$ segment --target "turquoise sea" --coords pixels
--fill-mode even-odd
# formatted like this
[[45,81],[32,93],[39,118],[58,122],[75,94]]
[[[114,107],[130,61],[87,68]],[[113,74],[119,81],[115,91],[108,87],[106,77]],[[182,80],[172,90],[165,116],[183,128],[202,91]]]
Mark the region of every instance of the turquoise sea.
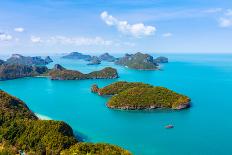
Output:
[[[232,155],[232,149],[231,145],[232,135],[232,55],[220,54],[211,55],[201,54],[197,55],[191,54],[186,55],[180,54],[167,54],[170,60],[170,63],[162,65],[162,71],[139,71],[116,66],[112,63],[104,63],[98,66],[86,66],[87,62],[75,60],[64,60],[54,57],[55,63],[59,63],[65,67],[71,69],[75,69],[86,73],[94,70],[98,70],[107,66],[117,67],[120,77],[119,79],[111,80],[92,80],[70,81],[53,81],[46,78],[27,78],[0,82],[0,88],[16,96],[26,102],[30,109],[36,113],[50,118],[56,120],[61,120],[65,121],[71,125],[77,135],[81,137],[84,141],[93,142],[105,142],[115,144],[130,150],[136,155]],[[120,80],[146,82],[158,86],[164,86],[178,92],[189,96],[192,100],[192,108],[180,111],[166,110],[142,111],[117,111],[108,109],[105,105],[108,99],[91,93],[90,90],[91,85],[96,83],[101,87]],[[163,127],[168,124],[172,124],[176,127],[168,130]],[[48,65],[53,66],[54,64]]]

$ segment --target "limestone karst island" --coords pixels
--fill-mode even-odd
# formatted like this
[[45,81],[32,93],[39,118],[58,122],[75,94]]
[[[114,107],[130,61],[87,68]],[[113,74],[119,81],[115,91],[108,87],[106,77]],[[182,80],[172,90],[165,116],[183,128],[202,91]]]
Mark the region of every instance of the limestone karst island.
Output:
[[0,155],[232,155],[231,140],[232,118],[232,100],[231,96],[232,84],[232,1],[224,0],[97,0],[0,0]]

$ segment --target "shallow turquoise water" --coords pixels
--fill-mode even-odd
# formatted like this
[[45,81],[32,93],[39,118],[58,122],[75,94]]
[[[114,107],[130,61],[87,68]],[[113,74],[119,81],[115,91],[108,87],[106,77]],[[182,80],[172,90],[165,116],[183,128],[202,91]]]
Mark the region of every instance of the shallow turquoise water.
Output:
[[[64,60],[56,59],[56,61],[68,68],[73,69],[77,69],[86,73],[91,71],[100,69],[106,66],[112,66],[117,68],[121,78],[114,80],[93,80],[71,81],[52,81],[46,78],[27,78],[0,82],[0,88],[22,99],[35,112],[49,117],[56,120],[63,120],[69,123],[73,128],[85,141],[98,142],[106,142],[116,144],[130,150],[136,155],[171,155],[175,154],[182,155],[220,155],[232,155],[231,141],[232,137],[231,130],[232,132],[232,99],[231,95],[232,85],[232,55],[168,55],[171,61],[169,64],[163,65],[163,71],[138,71],[115,66],[111,63],[104,63],[99,66],[85,66],[86,62],[82,61]],[[183,111],[161,110],[137,112],[116,111],[108,109],[105,105],[108,99],[94,94],[90,93],[90,88],[92,84],[96,83],[101,86],[104,86],[118,80],[137,81],[145,82],[155,85],[164,86],[181,93],[188,95],[192,100],[192,108]],[[168,124],[173,124],[176,128],[169,130],[163,128]]]

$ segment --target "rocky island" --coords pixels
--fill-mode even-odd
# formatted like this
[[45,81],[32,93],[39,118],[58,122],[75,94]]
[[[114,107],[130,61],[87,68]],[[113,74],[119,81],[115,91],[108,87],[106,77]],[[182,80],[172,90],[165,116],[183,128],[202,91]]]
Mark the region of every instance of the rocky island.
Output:
[[82,73],[78,71],[70,70],[68,70],[61,66],[57,64],[48,74],[52,80],[75,80],[92,79],[111,79],[118,78],[118,74],[116,69],[109,67],[104,68],[104,69],[98,71],[94,71],[87,74]]
[[156,58],[155,58],[153,62],[155,63],[159,63],[157,64],[162,63],[168,63],[168,58],[161,56]]
[[4,65],[0,65],[0,80],[9,80],[14,79],[27,77],[44,76],[48,77],[53,80],[75,80],[94,79],[111,79],[118,78],[118,74],[116,69],[109,67],[107,67],[103,69],[98,71],[94,71],[87,74],[84,74],[78,71],[65,69],[65,68],[58,64],[55,65],[53,69],[49,69],[45,66],[34,66],[15,64],[2,64]]
[[91,62],[86,65],[97,65],[101,64],[101,60],[97,57],[95,56],[93,56],[90,61]]
[[0,65],[0,80],[8,80],[20,78],[26,77],[41,76],[39,75],[45,74],[49,72],[49,69],[45,66],[32,66],[17,64],[4,64]]
[[91,60],[92,56],[83,54],[78,52],[74,52],[70,53],[62,57],[62,58],[69,59],[80,59],[84,60],[89,61]]
[[46,65],[52,62],[52,59],[49,57],[44,58],[46,59],[41,59],[43,58],[39,56],[33,57],[26,57],[19,54],[13,54],[13,55],[3,63],[8,64],[12,64],[27,65],[32,65],[41,66]]
[[100,54],[99,59],[102,61],[114,62],[116,59],[116,58],[108,53],[105,53],[101,55]]
[[147,54],[144,54],[139,52],[135,54],[125,54],[125,56],[120,58],[116,61],[115,60],[115,64],[124,66],[130,68],[134,69],[147,70],[154,70],[158,69],[158,64],[154,63],[153,57]]
[[114,109],[131,110],[156,109],[157,108],[178,109],[184,109],[189,107],[190,105],[190,98],[184,95],[180,94],[177,93],[173,91],[163,87],[158,87],[147,84],[135,82],[131,83],[132,82],[127,82],[121,81],[123,82],[117,82],[103,88],[98,88],[97,84],[92,86],[92,92],[96,92],[100,95],[113,95],[110,99],[107,104],[107,107]]
[[11,155],[20,153],[34,155],[42,154],[63,155],[77,154],[80,155],[93,154],[104,155],[108,154],[115,155],[132,155],[129,151],[123,149],[117,146],[108,144],[104,144],[84,143],[79,141],[75,136],[71,127],[66,123],[62,121],[46,120],[39,120],[37,116],[30,110],[24,102],[17,98],[12,96],[1,90],[0,91],[0,154],[4,154]]

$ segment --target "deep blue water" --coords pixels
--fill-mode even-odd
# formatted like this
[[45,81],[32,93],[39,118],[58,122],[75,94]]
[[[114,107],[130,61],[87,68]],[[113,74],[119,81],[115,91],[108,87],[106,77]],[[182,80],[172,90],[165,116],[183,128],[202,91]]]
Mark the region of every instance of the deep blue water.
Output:
[[[232,137],[232,92],[232,55],[167,55],[170,59],[170,63],[162,65],[163,71],[138,71],[116,66],[112,63],[104,63],[99,66],[87,66],[85,61],[55,59],[59,63],[70,69],[76,69],[86,73],[94,70],[98,70],[107,66],[112,66],[118,69],[120,78],[113,80],[92,80],[70,81],[52,81],[46,78],[27,78],[0,82],[0,88],[20,98],[36,113],[47,116],[55,120],[63,120],[70,124],[73,128],[85,141],[96,142],[104,142],[116,144],[130,150],[136,155],[171,155],[175,154],[182,155],[232,155],[231,141]],[[108,99],[91,93],[90,88],[92,84],[97,84],[103,86],[119,80],[134,81],[144,82],[159,86],[164,86],[178,92],[189,96],[192,100],[192,108],[180,111],[165,110],[143,111],[116,111],[108,109],[105,105]],[[163,127],[168,124],[173,124],[175,128],[168,130]]]

